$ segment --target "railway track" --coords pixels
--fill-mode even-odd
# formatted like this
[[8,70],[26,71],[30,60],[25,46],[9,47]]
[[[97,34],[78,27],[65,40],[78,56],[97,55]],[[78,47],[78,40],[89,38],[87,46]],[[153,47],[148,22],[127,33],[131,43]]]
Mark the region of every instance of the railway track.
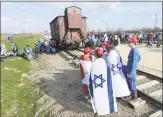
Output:
[[[162,88],[163,78],[161,77],[156,76],[152,74],[144,72],[140,70],[137,70],[137,78],[136,76],[137,86],[138,100],[134,101],[132,100],[128,102],[129,105],[134,108],[138,108],[141,104],[145,104],[147,102],[152,103],[152,105],[154,105],[159,109],[157,113],[155,114],[158,115],[162,114],[163,105],[162,100]],[[80,67],[79,66],[79,58],[80,60],[79,56],[81,55],[77,55],[74,51],[65,50],[63,51],[69,55],[69,57],[67,56],[69,59],[73,59],[74,63],[75,61],[76,66]],[[83,50],[79,49],[75,49],[78,51],[83,52]],[[158,117],[160,117],[159,115]]]

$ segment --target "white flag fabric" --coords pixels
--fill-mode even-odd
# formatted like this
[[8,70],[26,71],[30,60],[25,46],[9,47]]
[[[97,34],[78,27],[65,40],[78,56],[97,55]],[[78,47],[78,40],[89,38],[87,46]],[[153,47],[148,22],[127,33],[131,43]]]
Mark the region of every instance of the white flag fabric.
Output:
[[86,84],[89,85],[89,80],[90,74],[92,63],[91,61],[87,60],[80,60],[80,63],[83,69],[84,75],[83,79],[82,80],[82,84]]
[[130,91],[128,87],[127,81],[122,71],[122,63],[120,59],[120,56],[116,50],[115,49],[113,50],[108,54],[107,59],[107,64],[111,69],[111,74],[113,86],[113,90],[115,94],[116,97],[121,97],[128,96],[130,95]]
[[103,53],[102,59],[103,58],[106,62],[107,58],[107,51],[105,47],[101,47],[100,49],[102,49]]
[[97,58],[93,64],[92,63],[91,73],[89,81],[89,92],[90,90],[91,97],[93,101],[98,115],[104,115],[109,114],[115,112],[117,112],[117,108],[116,99],[113,92],[112,87],[111,72],[109,66],[107,69],[106,61],[101,58]]
[[[89,84],[89,80],[90,74],[92,63],[91,61],[87,59],[88,60],[81,59],[80,62],[80,70],[82,79],[83,89],[84,87],[84,92],[85,96],[88,96],[88,92],[90,96],[90,92],[88,88]],[[93,102],[91,98],[91,102],[94,113],[96,113],[96,110]]]
[[102,57],[106,62],[107,60],[107,58],[108,52],[105,50]]

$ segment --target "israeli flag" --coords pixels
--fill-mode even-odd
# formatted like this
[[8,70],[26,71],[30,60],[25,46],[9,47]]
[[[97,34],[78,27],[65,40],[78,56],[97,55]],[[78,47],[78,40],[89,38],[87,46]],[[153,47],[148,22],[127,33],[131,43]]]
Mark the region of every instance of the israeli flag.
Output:
[[91,72],[89,80],[89,89],[91,96],[92,101],[94,104],[96,111],[98,115],[104,115],[109,114],[115,112],[117,112],[117,108],[116,99],[114,95],[114,92],[112,88],[113,83],[112,85],[111,73],[111,69],[108,67],[107,66],[105,60],[101,58],[99,58],[95,60],[95,61],[92,65]]
[[[122,70],[123,66],[123,64],[120,56],[118,51],[115,49],[114,49],[108,54],[107,59],[107,64],[111,69],[111,77],[113,86],[113,90],[115,94],[116,97],[121,97],[128,96],[130,95],[130,91],[128,86],[126,78]],[[122,90],[123,88],[123,92]]]

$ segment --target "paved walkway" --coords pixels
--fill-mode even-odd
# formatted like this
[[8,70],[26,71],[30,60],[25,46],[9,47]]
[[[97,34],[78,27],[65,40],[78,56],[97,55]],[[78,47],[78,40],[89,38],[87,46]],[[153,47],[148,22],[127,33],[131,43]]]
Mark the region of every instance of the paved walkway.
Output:
[[[139,64],[139,67],[142,71],[142,69],[144,70],[145,68],[145,71],[153,74],[154,71],[158,73],[160,77],[161,75],[162,77],[162,45],[160,48],[156,48],[155,44],[151,49],[147,48],[144,44],[142,45],[137,45],[138,50],[139,49],[141,56],[142,59],[141,60]],[[126,63],[128,59],[128,55],[130,51],[130,47],[129,49],[128,45],[121,45],[116,48],[119,50],[119,51],[121,55],[124,62],[125,63]]]

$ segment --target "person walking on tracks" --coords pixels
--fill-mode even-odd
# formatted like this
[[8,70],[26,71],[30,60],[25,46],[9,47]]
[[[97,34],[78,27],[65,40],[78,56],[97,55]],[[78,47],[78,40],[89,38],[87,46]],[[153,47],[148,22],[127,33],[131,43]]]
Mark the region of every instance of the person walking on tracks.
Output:
[[127,69],[126,68],[127,75],[127,79],[130,91],[131,91],[131,98],[133,99],[137,99],[137,95],[136,84],[136,73],[138,66],[139,61],[140,63],[141,57],[139,51],[135,46],[135,45],[138,41],[137,39],[133,37],[134,38],[131,38],[127,41],[129,41],[129,47],[131,48],[130,52],[128,56]]
[[115,112],[117,112],[117,108],[116,99],[114,95],[113,87],[112,81],[110,75],[111,77],[111,71],[109,67],[107,67],[105,60],[102,58],[103,52],[101,49],[97,49],[96,51],[95,49],[95,53],[97,57],[97,58],[93,64],[92,65],[89,81],[89,89],[91,96],[91,98],[92,106],[95,114],[97,112],[98,115],[104,115],[109,114]]

